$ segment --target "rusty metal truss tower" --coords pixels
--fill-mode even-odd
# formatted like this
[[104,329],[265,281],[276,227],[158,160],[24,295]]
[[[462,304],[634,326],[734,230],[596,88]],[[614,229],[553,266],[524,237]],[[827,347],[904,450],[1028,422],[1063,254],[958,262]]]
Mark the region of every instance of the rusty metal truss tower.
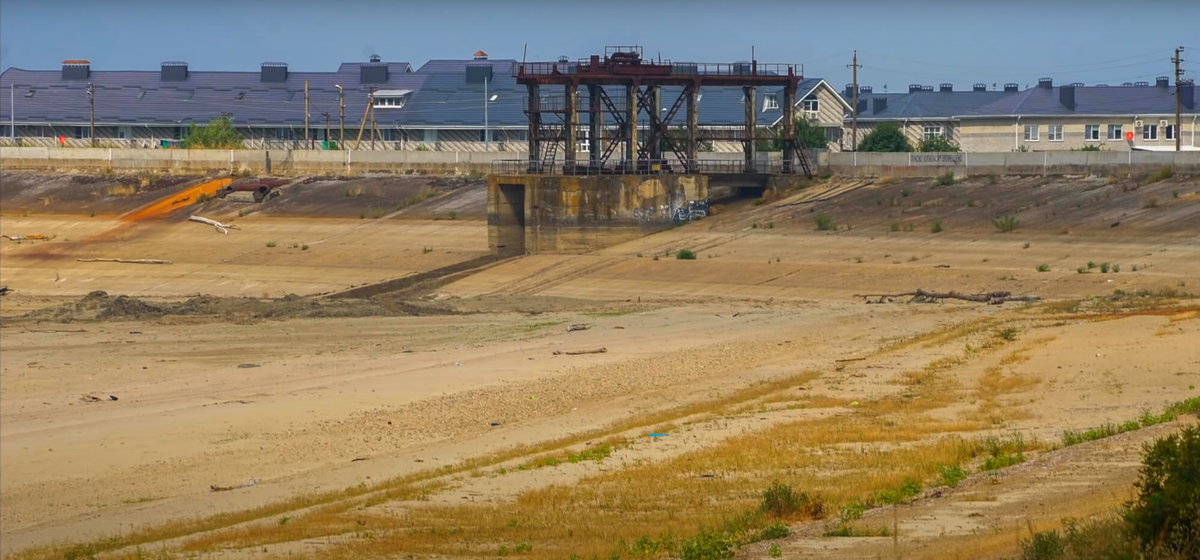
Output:
[[[528,118],[528,160],[525,174],[558,174],[560,161],[562,174],[719,173],[793,174],[799,171],[811,177],[811,168],[803,150],[797,148],[795,134],[795,102],[803,68],[792,64],[761,64],[756,61],[728,63],[687,63],[643,59],[641,47],[607,47],[603,56],[597,55],[571,62],[564,56],[556,62],[522,62],[512,68],[518,83],[527,86],[526,111]],[[703,140],[697,115],[701,91],[705,87],[741,87],[745,109],[744,126],[722,139],[740,141],[744,149],[744,162],[706,161],[697,158]],[[760,132],[757,121],[757,87],[783,87],[784,93],[781,108],[784,114],[782,132]],[[766,165],[758,160],[756,142],[763,140],[778,141],[782,144],[782,160],[779,165]],[[686,113],[685,125],[673,135],[671,125],[681,110]],[[681,88],[674,100],[664,99],[664,87]],[[577,157],[583,142],[588,146],[586,161]],[[546,88],[561,87],[562,95],[545,95]]]

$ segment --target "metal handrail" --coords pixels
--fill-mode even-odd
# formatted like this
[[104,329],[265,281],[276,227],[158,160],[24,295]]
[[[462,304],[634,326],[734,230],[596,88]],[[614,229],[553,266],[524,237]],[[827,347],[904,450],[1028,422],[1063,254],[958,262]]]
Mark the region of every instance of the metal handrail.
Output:
[[696,159],[689,165],[676,159],[640,160],[635,161],[623,160],[600,166],[594,165],[585,158],[569,162],[558,160],[553,162],[533,161],[528,159],[492,160],[492,173],[510,175],[581,175],[586,176],[605,175],[682,174],[729,175],[746,174],[790,174],[796,172],[796,166],[780,160],[757,160],[748,165],[744,160],[712,160]]

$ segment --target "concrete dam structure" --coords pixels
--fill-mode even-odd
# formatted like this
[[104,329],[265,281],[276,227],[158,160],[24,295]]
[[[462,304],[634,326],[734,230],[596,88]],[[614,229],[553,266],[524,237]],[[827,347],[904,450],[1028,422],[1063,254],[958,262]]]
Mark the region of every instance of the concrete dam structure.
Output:
[[489,244],[496,256],[502,258],[537,253],[568,253],[587,252],[628,241],[706,216],[708,209],[708,177],[704,175],[664,174],[659,175],[550,176],[526,175],[491,175],[488,181],[488,222]]
[[[607,47],[606,52],[573,62],[564,57],[555,62],[523,62],[513,67],[518,83],[527,86],[526,113],[529,119],[528,159],[496,161],[488,183],[489,243],[498,258],[548,252],[585,252],[620,243],[707,215],[710,183],[734,187],[770,188],[781,178],[794,178],[798,171],[811,179],[812,171],[808,156],[797,145],[795,131],[795,94],[803,73],[797,65],[750,62],[706,64],[643,59],[641,47]],[[703,87],[733,91],[744,114],[744,123],[730,126],[725,134],[745,147],[742,161],[699,159],[699,146],[703,139],[697,125]],[[779,130],[765,130],[756,123],[761,87],[781,88],[783,116]],[[760,157],[759,145],[777,146],[782,158]],[[545,95],[541,88],[562,87],[562,95]]]

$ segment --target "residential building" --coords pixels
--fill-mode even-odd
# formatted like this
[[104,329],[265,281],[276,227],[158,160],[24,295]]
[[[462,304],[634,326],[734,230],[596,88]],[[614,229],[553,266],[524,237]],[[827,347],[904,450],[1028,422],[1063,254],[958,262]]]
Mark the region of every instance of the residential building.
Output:
[[252,147],[299,147],[307,137],[315,144],[325,139],[326,125],[335,141],[340,136],[339,97],[344,105],[346,140],[356,139],[374,89],[375,120],[387,141],[391,129],[401,123],[400,111],[424,80],[407,62],[383,62],[375,55],[366,63],[343,63],[336,72],[291,72],[286,63],[263,63],[259,72],[217,72],[192,70],[186,62],[163,62],[159,71],[95,71],[87,60],[65,60],[60,71],[33,71],[11,68],[0,74],[0,89],[9,94],[0,103],[0,135],[12,142],[13,131],[24,145],[91,145],[91,111],[94,107],[95,137],[102,145],[120,147],[157,147],[183,138],[191,122],[203,125],[226,114]]
[[[859,142],[880,123],[889,122],[899,124],[910,142],[915,147],[927,138],[943,137],[961,146],[963,142],[958,116],[1019,94],[1017,84],[1005,84],[1001,90],[991,89],[985,84],[973,84],[971,91],[955,90],[952,84],[942,83],[938,87],[916,84],[909,85],[907,93],[876,93],[871,86],[861,86],[858,93],[857,138]],[[843,144],[847,150],[851,149],[853,118],[848,113],[844,119],[845,129]],[[841,94],[844,99],[853,100],[853,86],[848,84]]]
[[1198,111],[1194,82],[1180,82],[1181,130],[1175,128],[1176,89],[1166,77],[1159,77],[1153,85],[1147,82],[1126,83],[1119,86],[1072,84],[1054,86],[1051,78],[1042,78],[1036,87],[960,114],[957,118],[963,148],[970,151],[1038,151],[1077,150],[1090,147],[1106,150],[1127,151],[1133,149],[1174,148],[1176,134],[1180,135],[1181,145],[1192,147],[1197,146],[1197,125]]
[[[199,126],[226,115],[251,148],[291,148],[334,148],[340,139],[350,149],[469,151],[525,151],[528,137],[527,88],[516,83],[513,59],[491,59],[481,50],[466,60],[431,60],[416,70],[407,62],[384,62],[376,55],[364,63],[345,62],[334,72],[292,72],[286,63],[264,62],[258,72],[221,72],[194,70],[185,62],[164,62],[158,71],[95,71],[87,60],[65,60],[60,70],[36,71],[11,68],[0,74],[0,90],[10,94],[0,104],[0,144],[13,145],[15,136],[22,146],[92,146],[92,110],[96,144],[104,147],[177,147],[193,121]],[[709,88],[700,90],[698,110],[702,143],[706,150],[742,151],[745,107],[742,88]],[[796,96],[797,115],[825,129],[835,150],[841,135],[840,115],[850,108],[823,79],[803,79]],[[764,132],[781,127],[783,92],[778,88],[756,88],[757,126]],[[679,96],[679,88],[662,88],[662,112],[666,117]],[[578,152],[587,153],[591,147],[586,126],[580,126]],[[686,111],[679,107],[670,124],[681,129],[686,123]],[[605,87],[609,97],[624,105],[624,91]],[[543,88],[544,105],[563,92]],[[644,114],[639,126],[644,136],[650,125]],[[586,110],[588,97],[581,95],[579,108]],[[607,137],[618,136],[610,128]]]

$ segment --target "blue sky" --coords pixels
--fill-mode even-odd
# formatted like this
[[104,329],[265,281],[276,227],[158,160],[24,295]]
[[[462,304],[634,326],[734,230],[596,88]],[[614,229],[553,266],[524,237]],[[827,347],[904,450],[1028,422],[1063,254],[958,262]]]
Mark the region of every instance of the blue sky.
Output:
[[228,0],[4,0],[0,5],[0,68],[57,69],[63,59],[89,59],[94,70],[154,70],[165,60],[187,60],[193,70],[256,70],[262,61],[284,61],[295,71],[333,71],[341,61],[364,61],[372,54],[418,65],[431,58],[468,58],[480,48],[495,58],[521,58],[527,43],[529,60],[552,60],[563,54],[574,59],[602,51],[605,45],[641,44],[647,53],[678,61],[725,62],[749,59],[752,45],[761,62],[804,63],[806,76],[827,78],[837,88],[850,82],[850,51],[859,50],[860,84],[902,93],[910,82],[931,85],[948,82],[966,90],[972,83],[1034,85],[1039,77],[1053,77],[1055,82],[1118,83],[1171,75],[1170,55],[1176,46],[1189,46],[1184,65],[1193,79],[1200,68],[1200,2],[1192,0],[927,0],[910,2],[763,0],[756,1],[674,0],[389,0],[250,0],[235,2]]

